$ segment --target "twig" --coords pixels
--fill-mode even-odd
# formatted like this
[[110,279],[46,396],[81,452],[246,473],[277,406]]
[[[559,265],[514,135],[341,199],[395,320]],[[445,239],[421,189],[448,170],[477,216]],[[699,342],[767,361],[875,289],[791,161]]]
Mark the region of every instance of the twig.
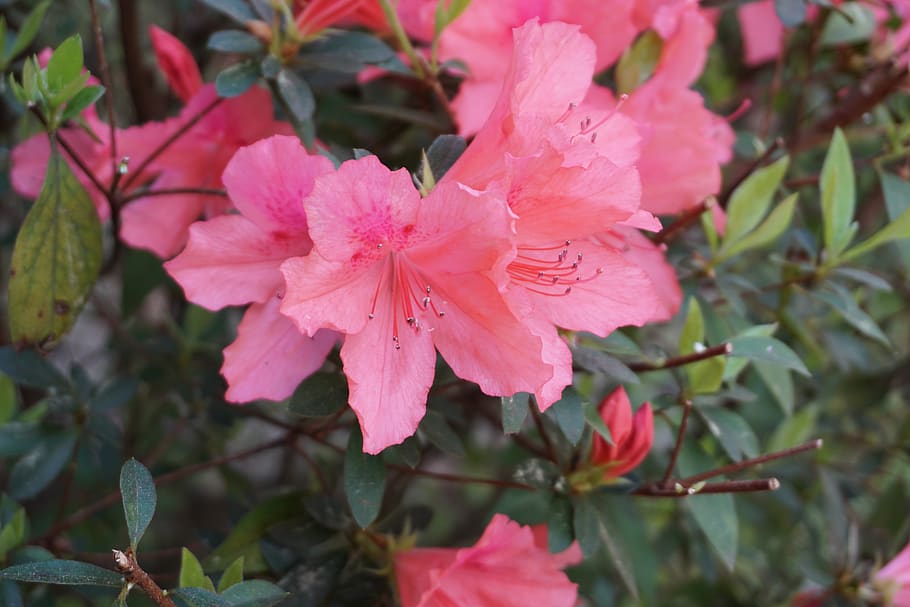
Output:
[[652,240],[656,244],[662,244],[668,242],[690,225],[697,221],[704,212],[710,209],[717,204],[717,200],[713,196],[709,196],[690,209],[688,209],[677,218],[671,225],[657,233]]
[[164,607],[177,607],[174,603],[166,594],[139,565],[132,550],[122,551],[113,549],[113,558],[116,570],[123,575],[128,585],[139,587],[155,604]]
[[217,97],[178,129],[169,137],[164,141],[147,157],[143,160],[140,164],[126,179],[123,183],[123,190],[127,189],[145,170],[149,165],[169,147],[216,107],[225,100],[221,97]]
[[103,35],[95,0],[88,0],[92,24],[100,69],[101,82],[105,89],[105,106],[108,119],[110,135],[110,145],[112,168],[112,176],[117,174],[118,157],[116,135],[116,124],[114,110],[112,82],[103,41]]
[[222,189],[198,188],[189,188],[174,188],[155,190],[148,190],[138,191],[121,197],[120,201],[124,204],[134,200],[147,197],[172,195],[193,194],[227,197],[226,191]]
[[450,474],[435,472],[423,469],[413,469],[406,466],[394,464],[386,464],[386,467],[409,475],[420,476],[446,481],[459,483],[492,485],[497,487],[518,489],[528,491],[535,491],[538,489],[531,485],[518,482]]
[[868,71],[868,77],[858,84],[847,97],[836,104],[833,112],[817,122],[813,130],[817,133],[828,133],[836,127],[848,125],[863,116],[906,82],[907,72],[894,62],[878,66]]
[[659,484],[664,487],[669,487],[672,474],[676,466],[679,455],[680,454],[688,421],[692,407],[692,403],[688,398],[682,401],[683,410],[675,445],[669,463]]
[[822,439],[817,439],[807,443],[783,450],[744,460],[701,473],[679,480],[680,484],[689,486],[700,481],[722,475],[734,473],[760,464],[775,460],[792,456],[804,452],[821,448],[823,443]]
[[678,482],[679,487],[666,488],[655,485],[649,485],[643,486],[631,492],[632,495],[655,497],[681,498],[701,494],[734,493],[770,491],[777,490],[780,486],[779,480],[775,478],[739,481],[725,481],[713,483],[706,483],[700,487],[696,487]]
[[661,370],[678,367],[693,363],[717,356],[730,354],[732,351],[732,346],[728,343],[724,343],[717,346],[709,347],[702,351],[664,360],[663,362],[655,363],[646,362],[636,363],[631,363],[627,365],[630,370],[637,373]]
[[156,100],[153,96],[153,89],[148,85],[151,81],[148,77],[148,73],[143,64],[143,53],[140,43],[138,0],[118,0],[118,15],[120,39],[123,51],[123,56],[127,86],[132,103],[136,113],[137,122],[142,123],[146,122],[157,116],[155,110]]

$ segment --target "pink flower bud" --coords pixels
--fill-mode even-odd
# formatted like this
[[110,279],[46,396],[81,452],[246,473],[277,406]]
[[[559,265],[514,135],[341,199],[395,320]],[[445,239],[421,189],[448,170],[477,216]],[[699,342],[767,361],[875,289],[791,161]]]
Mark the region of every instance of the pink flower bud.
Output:
[[653,444],[653,413],[649,402],[644,403],[633,417],[630,401],[623,387],[619,387],[604,399],[599,408],[599,412],[605,424],[610,430],[613,441],[612,445],[595,433],[591,455],[591,463],[606,467],[605,476],[609,478],[618,477],[635,468],[645,457]]
[[195,60],[187,47],[170,33],[156,26],[151,26],[149,32],[158,64],[173,91],[182,101],[186,102],[196,94],[203,86],[201,75]]

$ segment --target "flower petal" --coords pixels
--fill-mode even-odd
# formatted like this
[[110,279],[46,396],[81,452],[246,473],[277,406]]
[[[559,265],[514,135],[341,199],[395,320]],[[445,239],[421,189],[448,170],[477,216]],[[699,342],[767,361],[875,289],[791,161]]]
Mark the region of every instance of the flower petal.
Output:
[[150,36],[159,67],[166,78],[171,89],[184,103],[203,87],[202,79],[197,65],[191,53],[182,42],[166,31],[154,25],[149,30]]

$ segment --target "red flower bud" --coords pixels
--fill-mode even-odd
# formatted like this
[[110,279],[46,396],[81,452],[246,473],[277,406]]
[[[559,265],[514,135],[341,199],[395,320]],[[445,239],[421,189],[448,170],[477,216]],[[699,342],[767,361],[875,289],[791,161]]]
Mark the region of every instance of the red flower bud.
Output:
[[653,442],[653,413],[649,402],[645,402],[633,417],[630,401],[623,387],[619,387],[604,399],[599,407],[599,413],[605,424],[609,428],[613,441],[612,445],[596,433],[592,444],[591,463],[606,467],[605,476],[609,478],[618,477],[633,469],[642,461],[649,451]]

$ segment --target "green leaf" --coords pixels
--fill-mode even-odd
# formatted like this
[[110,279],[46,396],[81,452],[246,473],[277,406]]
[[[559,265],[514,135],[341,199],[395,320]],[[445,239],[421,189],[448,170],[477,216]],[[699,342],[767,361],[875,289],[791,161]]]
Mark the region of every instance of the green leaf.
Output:
[[815,424],[818,414],[818,407],[814,405],[805,407],[795,414],[783,421],[777,428],[768,443],[765,450],[771,452],[783,450],[805,442],[810,439],[815,429]]
[[75,433],[69,432],[47,436],[43,438],[34,449],[16,463],[10,474],[8,489],[9,495],[15,499],[20,500],[32,498],[38,494],[52,482],[68,463],[73,454],[77,437]]
[[[889,220],[893,222],[910,208],[910,182],[888,173],[882,172],[880,177],[883,194]],[[910,270],[910,240],[897,244],[903,262],[906,269]],[[848,254],[853,255],[852,249]]]
[[244,557],[240,556],[227,567],[220,578],[217,589],[219,593],[223,593],[227,589],[243,581]]
[[19,507],[14,514],[4,526],[0,530],[0,559],[5,560],[9,551],[22,544],[25,538],[28,526],[28,522],[25,509],[23,507]]
[[426,156],[434,182],[438,183],[439,181],[460,157],[466,148],[466,140],[458,135],[445,134],[437,137],[426,151]]
[[105,93],[105,87],[98,85],[91,85],[82,89],[66,103],[66,107],[61,117],[62,123],[74,119],[84,110],[99,99]]
[[289,411],[305,417],[325,417],[336,413],[346,405],[348,400],[348,386],[346,378],[338,373],[318,372],[309,377],[300,385],[292,396],[289,405]]
[[50,4],[50,0],[45,0],[35,6],[23,22],[7,57],[14,58],[29,46],[36,36],[44,17],[46,11]]
[[0,457],[17,457],[26,453],[34,447],[36,442],[40,441],[45,435],[44,429],[36,423],[18,422],[8,422],[0,426]]
[[374,36],[360,32],[344,32],[339,34],[329,35],[305,46],[302,52],[298,56],[299,63],[306,67],[350,73],[358,73],[367,65],[373,65],[388,61],[396,57],[395,51],[386,44]]
[[43,583],[67,585],[100,586],[118,588],[123,585],[123,577],[118,573],[87,563],[75,561],[53,559],[44,561],[16,565],[0,571],[0,579],[34,583]]
[[734,242],[725,238],[724,244],[718,253],[719,260],[728,258],[741,252],[763,247],[776,241],[791,223],[798,197],[797,192],[789,196],[776,206],[763,222],[754,230]]
[[849,146],[843,133],[838,127],[834,133],[821,171],[820,182],[822,209],[824,228],[824,241],[830,262],[836,260],[848,245],[855,231],[851,226],[854,213],[856,193],[854,171]]
[[513,434],[519,432],[529,412],[529,404],[530,394],[521,392],[508,397],[502,397],[501,401],[502,409],[502,418],[503,432],[506,434]]
[[237,30],[222,30],[214,33],[209,39],[207,45],[209,49],[218,51],[242,54],[250,54],[257,53],[262,49],[263,45],[262,41],[249,33]]
[[773,163],[752,173],[732,193],[727,208],[727,220],[721,252],[727,247],[734,244],[756,227],[765,216],[771,203],[774,194],[780,185],[789,165],[789,156],[784,156]]
[[135,551],[154,514],[157,502],[157,497],[154,479],[148,469],[136,460],[131,458],[121,467],[120,482],[120,489],[131,548]]
[[288,593],[278,586],[264,580],[251,580],[231,586],[223,593],[223,597],[227,600],[232,607],[270,607],[279,603],[287,597]]
[[907,208],[896,218],[883,228],[868,239],[845,252],[841,258],[842,261],[848,261],[869,252],[878,247],[889,242],[910,238],[910,208]]
[[100,270],[102,258],[101,229],[97,212],[90,198],[57,150],[52,148],[44,184],[38,198],[26,217],[17,237],[10,266],[9,295],[9,311],[12,341],[16,344],[36,344],[42,347],[51,345],[69,330],[89,295]]
[[753,366],[762,381],[774,397],[784,414],[788,416],[792,414],[795,401],[795,391],[791,374],[789,370],[776,364],[758,361],[754,361]]
[[385,467],[381,456],[371,455],[363,452],[362,438],[359,429],[354,429],[351,433],[345,456],[344,471],[344,485],[349,504],[353,515],[357,523],[364,528],[374,521],[380,512],[385,485]]
[[4,580],[0,582],[0,603],[6,607],[26,607],[19,587],[15,582]]
[[845,2],[840,6],[839,10],[830,12],[821,34],[821,43],[828,46],[842,44],[851,44],[868,40],[876,29],[876,21],[874,13],[867,7],[858,2]]
[[616,77],[617,93],[630,93],[652,76],[659,60],[663,49],[663,39],[655,32],[649,30],[642,35],[623,53],[616,67]]
[[465,453],[461,437],[452,429],[443,415],[437,411],[428,409],[422,421],[420,422],[419,429],[430,442],[444,452],[457,457],[464,457]]
[[575,534],[585,556],[590,557],[594,555],[601,545],[605,546],[610,559],[630,593],[636,598],[638,597],[637,585],[634,570],[629,559],[630,552],[625,543],[622,534],[616,525],[609,501],[615,497],[600,491],[574,499],[574,524]]
[[247,21],[255,20],[256,16],[249,7],[244,0],[201,0],[202,3],[221,13],[226,15],[241,24],[245,25]]
[[33,350],[16,351],[12,346],[0,347],[0,370],[17,384],[37,388],[67,388],[68,381],[49,361]]
[[605,440],[609,444],[614,444],[610,430],[601,416],[597,406],[593,403],[585,403],[584,408],[584,414],[587,424]]
[[222,98],[230,98],[238,96],[242,94],[252,87],[259,79],[261,75],[258,63],[250,60],[235,64],[228,67],[221,71],[216,77],[215,83],[217,92]]
[[552,404],[546,413],[554,417],[561,431],[572,445],[577,445],[583,434],[585,423],[585,417],[582,398],[573,387],[569,386],[564,390],[560,400]]
[[705,421],[710,432],[716,436],[724,449],[732,460],[736,461],[757,456],[759,451],[758,440],[750,426],[743,417],[733,411],[716,407],[698,409],[699,414]]
[[888,338],[874,320],[860,308],[850,293],[835,283],[829,282],[827,286],[828,290],[813,292],[812,296],[824,302],[833,308],[853,327],[864,335],[873,339],[888,348],[892,347]]
[[569,548],[575,538],[573,527],[573,509],[571,501],[565,496],[558,495],[551,501],[547,518],[548,548],[551,553],[559,553]]
[[275,80],[280,94],[291,113],[294,123],[300,123],[311,119],[316,108],[315,98],[309,84],[292,71],[288,69],[280,69]]
[[169,596],[178,598],[184,602],[190,607],[233,607],[231,603],[227,599],[216,594],[212,591],[197,587],[182,587],[169,592]]
[[299,516],[302,509],[302,499],[300,494],[292,493],[271,498],[263,502],[241,518],[234,526],[227,538],[207,557],[207,563],[212,568],[217,570],[225,566],[227,562],[232,560],[244,554],[247,549],[258,544],[269,528],[280,522],[289,520]]
[[213,593],[215,589],[211,579],[206,576],[200,563],[193,553],[184,547],[181,552],[181,566],[179,574],[179,584],[181,588],[200,588],[209,590]]
[[604,374],[623,384],[640,384],[639,378],[628,366],[617,358],[605,352],[591,348],[577,346],[572,348],[573,362],[591,372]]
[[[696,394],[715,392],[722,384],[725,366],[725,359],[721,355],[684,366],[692,391]],[[680,337],[679,346],[680,353],[684,355],[701,351],[704,347],[703,342],[705,333],[703,313],[697,299],[693,297],[689,299],[687,315]]]
[[17,392],[15,384],[9,376],[0,371],[0,427],[12,419],[16,412],[17,406]]
[[63,41],[54,51],[47,65],[47,72],[48,84],[51,91],[57,91],[80,75],[83,67],[83,50],[81,37],[77,34]]
[[[685,505],[727,568],[732,570],[735,564],[738,542],[738,522],[732,494],[711,494],[701,495],[697,494],[683,498]],[[713,462],[690,443],[684,443],[679,460],[680,473],[684,476],[690,476],[702,470],[713,468]]]
[[784,343],[772,337],[756,336],[737,336],[728,341],[732,348],[730,356],[769,362],[791,369],[806,376],[811,375],[802,360]]

